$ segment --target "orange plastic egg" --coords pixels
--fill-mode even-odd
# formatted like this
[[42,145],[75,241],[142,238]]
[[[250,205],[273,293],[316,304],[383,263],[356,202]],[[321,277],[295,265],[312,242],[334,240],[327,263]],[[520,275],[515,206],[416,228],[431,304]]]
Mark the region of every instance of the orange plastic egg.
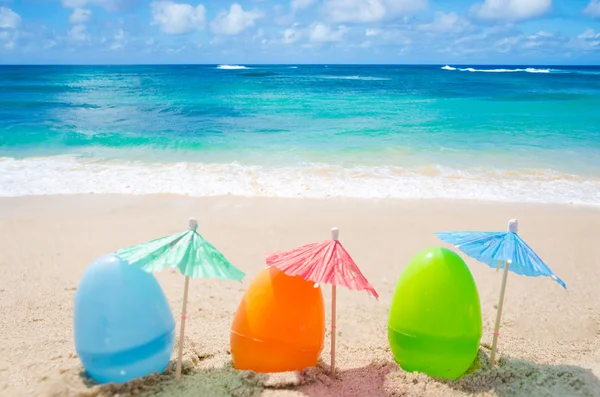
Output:
[[249,370],[265,373],[299,370],[316,365],[324,344],[325,322],[324,306],[321,288],[297,276],[291,277],[275,268],[264,268],[251,282],[239,306],[233,321],[231,332],[231,350],[233,365],[236,369]]

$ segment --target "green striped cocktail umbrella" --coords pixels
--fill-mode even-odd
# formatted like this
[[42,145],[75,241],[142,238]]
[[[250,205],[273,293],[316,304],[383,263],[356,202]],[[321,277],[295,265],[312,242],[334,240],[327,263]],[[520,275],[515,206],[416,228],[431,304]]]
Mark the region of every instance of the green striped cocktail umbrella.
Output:
[[227,260],[223,254],[201,236],[196,230],[198,225],[196,219],[189,219],[189,230],[163,237],[141,244],[119,250],[115,254],[123,260],[148,272],[158,272],[165,268],[177,268],[185,278],[183,302],[181,321],[179,348],[176,375],[177,382],[181,377],[183,344],[186,316],[189,280],[190,278],[208,278],[229,279],[237,281],[241,281],[246,274],[235,267]]

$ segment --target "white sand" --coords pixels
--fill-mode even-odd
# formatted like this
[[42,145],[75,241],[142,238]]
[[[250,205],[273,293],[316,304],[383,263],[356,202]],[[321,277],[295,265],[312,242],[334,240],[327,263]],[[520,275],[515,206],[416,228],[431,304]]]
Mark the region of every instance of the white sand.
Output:
[[[0,324],[0,396],[118,396],[135,395],[188,396],[450,396],[481,395],[514,396],[600,396],[600,211],[586,207],[441,201],[260,199],[233,198],[191,198],[176,196],[112,196],[92,195],[83,196],[0,198]],[[98,386],[85,377],[75,352],[72,325],[73,296],[86,265],[102,254],[185,229],[190,215],[199,219],[199,231],[252,279],[264,265],[265,254],[327,239],[332,225],[341,228],[340,239],[380,295],[379,302],[363,293],[338,288],[338,378],[328,377],[329,334],[322,355],[323,365],[297,373],[262,375],[232,370],[229,352],[229,327],[247,284],[194,279],[190,285],[189,316],[185,349],[187,374],[179,388],[174,385],[172,370],[118,386]],[[387,314],[395,283],[406,263],[420,250],[432,246],[446,246],[433,235],[437,231],[458,230],[504,230],[508,218],[519,218],[521,235],[568,285],[568,292],[548,278],[530,278],[510,273],[499,346],[502,365],[491,370],[487,363],[502,273],[470,259],[466,259],[478,285],[484,324],[478,370],[456,382],[438,381],[421,374],[407,374],[395,364],[387,343]],[[181,306],[183,277],[172,269],[156,274],[177,318]],[[324,288],[327,309],[329,306],[329,287]]]

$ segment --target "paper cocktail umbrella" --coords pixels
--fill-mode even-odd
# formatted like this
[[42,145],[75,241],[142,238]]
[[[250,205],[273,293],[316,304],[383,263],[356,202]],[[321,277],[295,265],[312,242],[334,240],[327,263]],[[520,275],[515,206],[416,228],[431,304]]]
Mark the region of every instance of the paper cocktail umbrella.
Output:
[[331,374],[335,373],[335,346],[336,324],[336,286],[340,285],[353,290],[366,290],[378,299],[378,295],[373,287],[362,274],[356,264],[338,240],[339,232],[338,228],[331,228],[331,240],[305,245],[289,251],[272,254],[266,257],[266,264],[276,268],[291,276],[299,276],[306,280],[321,284],[332,284],[331,363]]
[[225,257],[225,256],[195,231],[198,225],[196,219],[190,219],[188,231],[160,238],[141,244],[122,249],[116,252],[116,255],[131,265],[137,266],[148,272],[156,272],[168,267],[177,268],[185,278],[179,347],[176,375],[177,382],[181,378],[183,343],[185,327],[189,280],[189,278],[208,278],[229,279],[237,281],[241,281],[245,275],[242,271],[233,266]]
[[518,223],[515,218],[508,222],[508,232],[488,232],[466,231],[436,233],[437,237],[444,241],[453,245],[467,255],[497,270],[503,268],[503,275],[495,325],[490,361],[494,365],[497,341],[499,334],[500,322],[508,273],[508,269],[516,274],[534,277],[541,276],[548,276],[557,282],[566,290],[566,284],[554,274],[542,260],[525,242],[518,234]]

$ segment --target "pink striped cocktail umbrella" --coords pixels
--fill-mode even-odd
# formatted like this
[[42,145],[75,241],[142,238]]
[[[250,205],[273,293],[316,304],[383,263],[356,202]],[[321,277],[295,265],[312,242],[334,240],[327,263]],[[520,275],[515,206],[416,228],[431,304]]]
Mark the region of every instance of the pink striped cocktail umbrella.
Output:
[[360,271],[358,267],[349,254],[338,240],[339,230],[334,227],[331,231],[331,239],[322,242],[305,245],[292,250],[268,255],[266,261],[268,266],[277,268],[290,276],[299,276],[306,280],[321,284],[332,284],[331,352],[331,375],[335,373],[335,346],[336,324],[336,286],[340,285],[353,290],[365,290],[378,299],[377,292]]

